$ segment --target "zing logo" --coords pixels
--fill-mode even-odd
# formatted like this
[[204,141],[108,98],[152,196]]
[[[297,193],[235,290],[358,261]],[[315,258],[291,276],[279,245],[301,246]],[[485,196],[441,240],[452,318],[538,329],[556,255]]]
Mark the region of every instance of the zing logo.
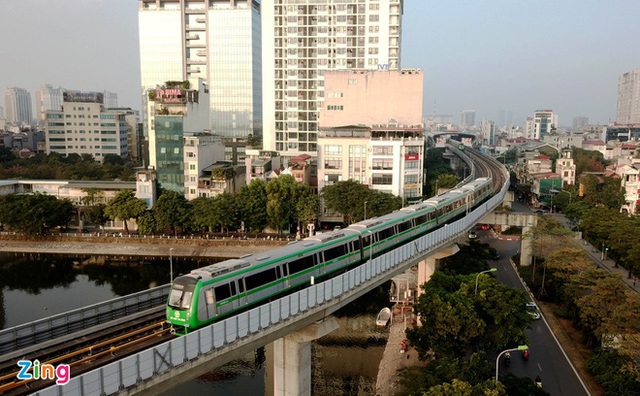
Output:
[[[30,380],[32,379],[37,380],[41,379],[46,380],[56,380],[56,384],[60,385],[64,385],[68,383],[71,377],[70,366],[66,364],[61,364],[55,367],[53,365],[45,363],[41,364],[37,359],[32,362],[28,360],[21,360],[16,363],[20,368],[19,372],[16,376],[17,379],[22,380]],[[31,373],[29,372],[31,368]]]

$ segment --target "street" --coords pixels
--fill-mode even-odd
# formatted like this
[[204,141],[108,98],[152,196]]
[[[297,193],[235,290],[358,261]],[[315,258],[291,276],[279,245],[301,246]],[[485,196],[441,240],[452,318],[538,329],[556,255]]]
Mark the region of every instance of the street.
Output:
[[[542,315],[541,319],[533,321],[526,333],[529,339],[529,359],[525,362],[520,351],[512,352],[511,366],[507,369],[501,361],[500,373],[510,370],[516,375],[534,379],[538,374],[542,378],[543,389],[553,395],[586,395],[590,394],[566,356]],[[492,262],[492,266],[498,269],[496,276],[502,283],[516,289],[527,290],[509,259],[518,252],[520,241],[516,240],[499,239],[490,231],[479,231],[480,241],[488,244],[497,249],[500,255],[500,259]]]

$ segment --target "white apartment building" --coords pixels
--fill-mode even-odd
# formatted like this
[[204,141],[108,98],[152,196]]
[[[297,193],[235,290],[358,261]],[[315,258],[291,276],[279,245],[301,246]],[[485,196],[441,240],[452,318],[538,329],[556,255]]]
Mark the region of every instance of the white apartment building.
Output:
[[69,91],[64,93],[64,102],[60,111],[49,111],[46,115],[45,129],[46,153],[57,152],[66,156],[73,153],[80,155],[87,154],[93,156],[96,161],[102,162],[106,154],[113,154],[127,159],[129,152],[127,140],[128,127],[125,112],[113,111],[105,111],[102,102],[102,93]]
[[618,82],[618,90],[616,114],[616,123],[621,124],[640,124],[640,69],[635,69],[620,76]]
[[400,70],[401,26],[404,0],[282,0],[275,2],[262,2],[262,54],[263,110],[264,120],[263,149],[279,151],[282,156],[290,158],[304,153],[317,156],[317,135],[320,124],[318,115],[324,100],[324,73],[329,70]]
[[31,96],[29,92],[22,88],[11,87],[5,89],[5,114],[6,122],[18,125],[25,124],[30,124],[32,120],[32,109]]
[[189,201],[198,197],[198,179],[202,174],[204,169],[219,161],[223,160],[225,155],[224,144],[220,136],[207,133],[197,133],[195,134],[186,134],[184,137],[184,146],[183,150],[184,158],[184,174],[185,198]]
[[[141,83],[143,91],[154,88],[168,81],[191,81],[202,79],[209,88],[210,94],[207,129],[223,137],[238,137],[245,138],[250,134],[256,137],[261,135],[262,127],[261,36],[260,1],[254,0],[139,0],[139,24]],[[149,134],[150,120],[143,119],[145,136]],[[145,94],[143,98],[144,108],[147,104],[148,98]]]
[[574,163],[571,150],[562,150],[562,156],[556,160],[556,172],[562,179],[562,185],[574,185],[576,181],[576,166]]
[[36,108],[39,122],[46,119],[46,113],[49,111],[58,111],[62,108],[63,102],[63,94],[65,90],[61,87],[55,88],[50,84],[40,85],[40,89],[36,93]]
[[482,120],[482,128],[481,132],[482,136],[482,146],[493,146],[496,144],[495,137],[495,122],[491,120]]

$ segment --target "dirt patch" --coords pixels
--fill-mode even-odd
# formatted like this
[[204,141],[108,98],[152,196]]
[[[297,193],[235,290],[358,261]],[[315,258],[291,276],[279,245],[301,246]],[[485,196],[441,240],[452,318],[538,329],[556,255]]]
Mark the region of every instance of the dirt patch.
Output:
[[593,351],[585,345],[583,333],[574,327],[570,320],[560,318],[555,315],[556,304],[537,302],[552,331],[555,335],[582,380],[586,385],[592,396],[605,396],[604,390],[586,368],[586,361],[593,355]]

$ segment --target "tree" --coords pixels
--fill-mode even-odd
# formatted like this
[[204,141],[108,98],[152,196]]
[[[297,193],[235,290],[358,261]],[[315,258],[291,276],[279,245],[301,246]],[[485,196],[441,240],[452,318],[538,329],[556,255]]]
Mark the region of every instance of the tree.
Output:
[[103,164],[105,165],[109,164],[116,165],[124,165],[124,160],[120,155],[114,154],[106,154],[103,158]]
[[184,222],[188,219],[190,212],[190,206],[183,195],[173,190],[164,190],[153,207],[154,214],[158,227],[162,229],[169,227],[175,236],[177,236],[179,227],[184,228]]
[[104,223],[109,220],[108,215],[107,217],[105,213],[106,205],[101,203],[96,205],[91,206],[85,213],[85,219],[88,223],[97,225],[103,228]]
[[138,232],[143,235],[151,235],[156,233],[160,231],[160,228],[156,219],[155,214],[153,210],[146,210],[138,219]]
[[288,227],[294,222],[298,195],[297,189],[299,185],[291,175],[282,175],[271,180],[266,184],[267,200],[267,220],[269,225],[275,229],[281,234],[283,229]]
[[54,196],[38,193],[26,195],[8,195],[0,197],[0,206],[2,209],[0,212],[0,223],[4,224],[14,230],[30,235],[45,235],[49,229],[60,226],[65,226],[70,220],[73,213],[73,204],[67,199],[59,200]]
[[427,352],[432,351],[436,357],[461,358],[474,352],[500,350],[513,343],[522,343],[527,341],[523,331],[532,320],[524,309],[526,298],[522,291],[510,289],[489,276],[481,277],[479,287],[480,293],[475,294],[475,284],[476,274],[465,275],[448,275],[436,271],[429,282],[421,286],[424,291],[413,308],[421,319],[422,326],[407,330],[407,336],[422,357],[426,356]]
[[123,220],[125,230],[129,235],[129,229],[126,221],[133,218],[136,219],[143,214],[147,207],[144,201],[135,197],[133,191],[129,190],[123,190],[118,192],[112,200],[108,202],[105,208],[105,213],[110,219],[115,220],[116,218]]
[[[342,214],[346,223],[350,224],[364,217],[364,203],[368,198],[368,188],[357,181],[351,180],[339,181],[332,185],[326,186],[321,190],[320,195],[327,209]],[[371,205],[367,205],[367,209],[371,210]],[[373,217],[373,214],[368,214],[368,217]]]
[[254,232],[260,232],[267,226],[267,201],[266,182],[261,179],[253,179],[248,186],[243,186],[240,190],[236,197],[239,219],[244,222],[245,229]]
[[199,197],[191,201],[190,200],[192,220],[191,221],[191,225],[194,229],[202,231],[213,232],[214,228],[218,224],[217,213],[215,202],[215,197],[206,198],[204,197]]
[[317,196],[313,194],[308,186],[304,186],[304,190],[306,190],[298,200],[296,207],[296,213],[298,220],[300,230],[304,235],[307,223],[314,223],[318,216],[319,212],[319,200]]

